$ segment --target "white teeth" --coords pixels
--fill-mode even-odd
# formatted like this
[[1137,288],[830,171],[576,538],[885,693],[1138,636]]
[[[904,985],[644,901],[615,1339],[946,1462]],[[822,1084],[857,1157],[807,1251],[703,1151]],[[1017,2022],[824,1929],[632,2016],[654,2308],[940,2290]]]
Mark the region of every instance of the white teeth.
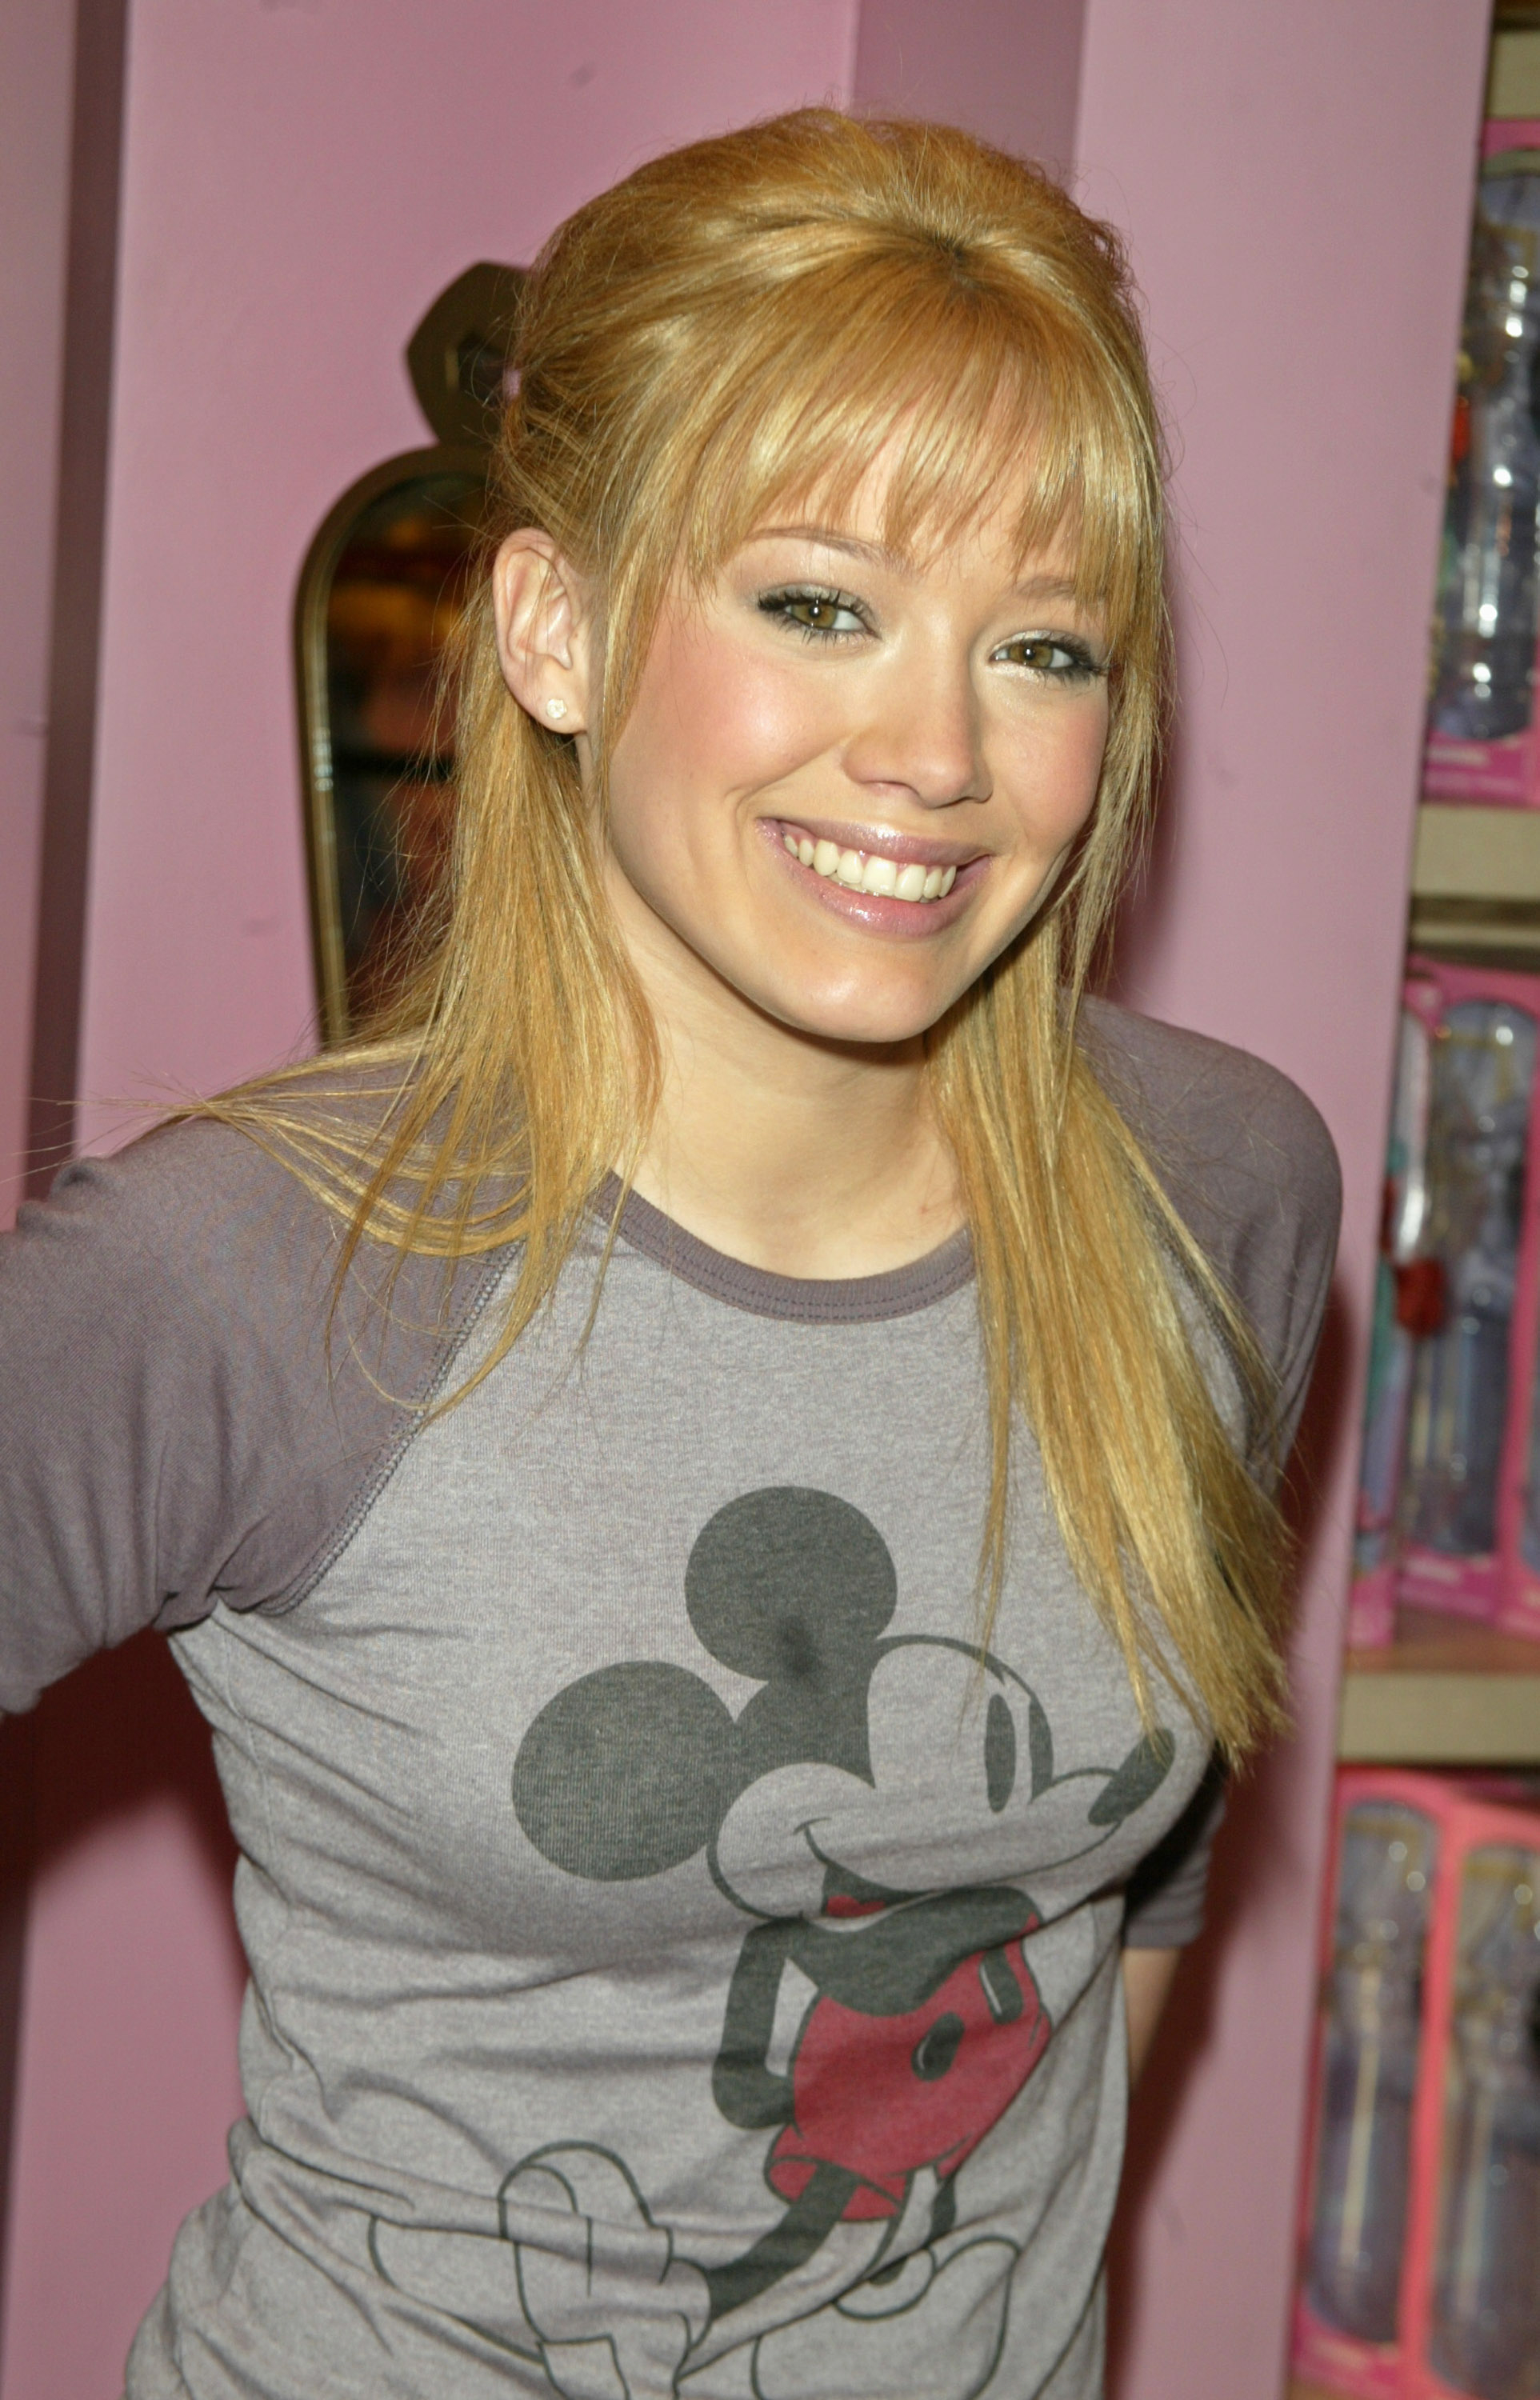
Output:
[[836,842],[784,828],[783,840],[788,852],[825,880],[837,880],[842,887],[878,896],[893,896],[910,904],[932,901],[950,892],[958,871],[955,866],[927,868],[918,862],[899,863],[884,855],[838,846]]

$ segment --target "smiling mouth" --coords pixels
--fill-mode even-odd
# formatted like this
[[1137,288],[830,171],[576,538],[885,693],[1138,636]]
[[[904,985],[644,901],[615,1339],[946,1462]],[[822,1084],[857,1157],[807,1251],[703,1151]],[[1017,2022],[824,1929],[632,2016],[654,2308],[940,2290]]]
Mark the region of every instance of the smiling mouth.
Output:
[[821,1916],[838,1921],[881,1915],[916,1896],[872,1883],[830,1858],[820,1847],[808,1823],[798,1829],[813,1858],[824,1870]]
[[942,859],[913,854],[926,846],[902,838],[888,837],[883,848],[848,845],[793,823],[782,821],[778,828],[784,850],[797,863],[826,881],[851,893],[904,903],[920,908],[948,896],[963,863],[955,855]]

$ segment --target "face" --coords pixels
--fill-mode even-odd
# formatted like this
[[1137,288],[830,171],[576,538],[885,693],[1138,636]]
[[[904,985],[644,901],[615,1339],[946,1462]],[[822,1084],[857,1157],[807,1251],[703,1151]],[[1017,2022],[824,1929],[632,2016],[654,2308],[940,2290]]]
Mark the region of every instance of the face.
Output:
[[851,1044],[904,1044],[934,1024],[1027,923],[1046,897],[1093,806],[1109,723],[1105,629],[1072,595],[1070,554],[1056,546],[1022,563],[1006,549],[1002,520],[986,520],[929,558],[900,559],[882,547],[882,480],[876,477],[838,525],[791,518],[763,528],[728,561],[702,599],[667,605],[612,761],[607,877],[621,925],[654,999],[711,991],[807,1036]]

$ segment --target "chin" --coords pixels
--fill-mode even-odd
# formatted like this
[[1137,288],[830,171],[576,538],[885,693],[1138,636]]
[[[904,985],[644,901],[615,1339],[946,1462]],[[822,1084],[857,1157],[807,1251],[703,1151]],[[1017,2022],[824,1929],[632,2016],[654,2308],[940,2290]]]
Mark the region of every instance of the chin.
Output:
[[771,1012],[795,1030],[810,1038],[836,1044],[875,1048],[893,1048],[911,1043],[928,1032],[952,1002],[948,1000],[927,1003],[845,998],[824,1006],[810,1005],[805,994],[782,1005],[771,1002]]

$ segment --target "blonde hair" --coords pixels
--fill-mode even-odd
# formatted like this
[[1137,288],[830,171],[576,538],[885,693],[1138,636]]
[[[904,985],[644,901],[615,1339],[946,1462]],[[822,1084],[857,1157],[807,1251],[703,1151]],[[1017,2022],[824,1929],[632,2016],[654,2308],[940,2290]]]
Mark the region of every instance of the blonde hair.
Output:
[[[926,1037],[933,1096],[957,1162],[974,1248],[992,1436],[992,1487],[980,1547],[984,1640],[1005,1561],[1015,1411],[1030,1423],[1071,1562],[1122,1646],[1141,1710],[1152,1724],[1152,1670],[1174,1676],[1233,1756],[1277,1718],[1284,1554],[1279,1518],[1254,1474],[1268,1421],[1268,1383],[1249,1334],[1075,1040],[1078,1003],[1148,813],[1166,677],[1161,435],[1119,242],[1042,174],[956,130],[806,110],[668,154],[582,207],[551,239],[528,280],[517,346],[518,386],[497,453],[488,538],[538,526],[601,594],[603,675],[594,740],[600,787],[666,594],[703,585],[773,505],[811,496],[836,512],[885,443],[896,448],[885,538],[895,548],[944,537],[1031,480],[1014,536],[1022,554],[1062,533],[1083,593],[1105,613],[1111,654],[1110,741],[1092,820],[1052,905]],[[340,1054],[383,1103],[361,1125],[357,1079],[325,1101],[338,1053],[211,1104],[280,1152],[348,1225],[340,1275],[363,1239],[451,1259],[517,1241],[523,1254],[484,1374],[550,1297],[608,1173],[626,1176],[659,1100],[657,1033],[603,894],[594,818],[570,743],[521,710],[502,683],[485,577],[457,661],[457,793],[453,853],[414,979],[388,1016]],[[1254,1427],[1249,1463],[1225,1430],[1189,1331],[1193,1295],[1242,1379]]]

